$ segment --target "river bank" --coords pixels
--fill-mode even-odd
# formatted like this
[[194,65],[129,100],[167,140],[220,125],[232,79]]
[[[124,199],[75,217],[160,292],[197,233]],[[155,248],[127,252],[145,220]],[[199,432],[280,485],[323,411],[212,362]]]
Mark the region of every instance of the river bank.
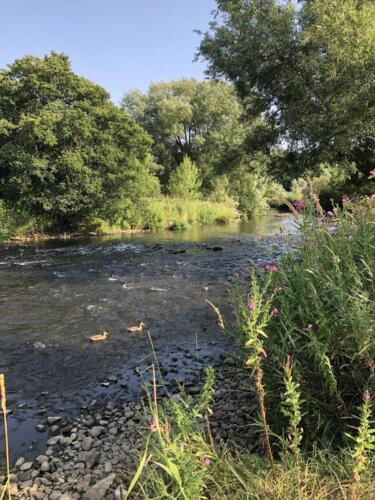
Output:
[[[89,500],[106,499],[121,499],[135,472],[144,443],[145,437],[150,430],[150,416],[147,397],[143,397],[135,401],[129,401],[126,396],[119,399],[111,399],[107,402],[95,400],[81,408],[80,415],[69,422],[58,416],[48,417],[50,436],[45,451],[31,461],[20,456],[12,470],[11,485],[12,498],[28,499],[71,500],[85,498]],[[241,370],[232,366],[236,364],[233,358],[224,357],[217,369],[215,399],[210,425],[213,438],[218,441],[222,439],[244,446],[250,441],[254,443],[253,432],[250,425],[256,411],[256,405],[251,403],[254,396],[253,390]],[[165,383],[159,393],[168,393],[158,398],[161,405],[165,399],[179,399],[179,393],[175,384]],[[200,392],[202,379],[200,375],[186,384],[184,390],[193,397]]]
[[[113,405],[119,419],[122,406],[142,404],[143,384],[149,381],[147,367],[156,360],[165,368],[164,381],[169,391],[177,392],[179,385],[193,386],[205,366],[221,364],[223,353],[233,351],[233,343],[219,332],[214,314],[204,300],[209,300],[220,306],[228,314],[226,285],[239,267],[257,265],[266,259],[278,260],[290,243],[288,219],[276,218],[249,228],[247,233],[223,226],[208,228],[203,231],[134,235],[119,239],[43,242],[37,245],[6,245],[0,249],[0,270],[4,286],[0,291],[0,324],[2,335],[1,371],[6,372],[12,464],[21,456],[33,464],[34,476],[21,475],[17,485],[39,478],[35,473],[38,468],[36,458],[45,454],[50,439],[62,434],[66,445],[74,427],[73,423],[91,404],[99,413],[109,405]],[[88,336],[105,328],[111,335],[106,343],[90,344]],[[148,325],[142,334],[128,334],[127,327],[142,320]],[[105,476],[103,467],[99,475],[91,477],[88,487]],[[90,473],[78,463],[79,476]],[[31,487],[29,482],[21,488]]]

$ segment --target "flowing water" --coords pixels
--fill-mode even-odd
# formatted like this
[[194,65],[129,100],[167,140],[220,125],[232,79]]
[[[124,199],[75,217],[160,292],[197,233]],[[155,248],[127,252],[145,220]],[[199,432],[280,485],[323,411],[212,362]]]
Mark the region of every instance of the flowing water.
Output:
[[[0,246],[0,371],[5,373],[8,397],[12,455],[36,453],[43,445],[48,433],[39,433],[35,428],[37,424],[45,422],[47,415],[72,415],[91,399],[111,395],[131,398],[140,393],[142,384],[150,375],[150,371],[143,371],[156,359],[164,366],[165,376],[183,383],[197,368],[215,361],[223,350],[229,347],[229,342],[218,330],[216,319],[204,299],[208,299],[226,309],[226,284],[239,262],[264,260],[268,251],[265,244],[271,241],[277,254],[283,251],[283,239],[277,240],[270,236],[294,229],[289,217],[269,216],[257,221],[189,230],[179,233],[167,232],[65,241],[52,241],[31,245],[8,244]],[[103,330],[110,334],[105,342],[93,343],[87,338]],[[147,324],[142,333],[128,333],[127,328],[141,322]]]

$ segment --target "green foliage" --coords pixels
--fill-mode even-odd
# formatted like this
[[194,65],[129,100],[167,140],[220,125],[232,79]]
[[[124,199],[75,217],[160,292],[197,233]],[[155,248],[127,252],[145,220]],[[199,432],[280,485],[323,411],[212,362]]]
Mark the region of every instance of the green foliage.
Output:
[[239,215],[233,203],[215,203],[207,201],[195,200],[184,200],[173,198],[166,197],[158,199],[152,199],[148,200],[148,204],[149,210],[153,213],[161,213],[165,228],[187,228],[191,226],[208,225],[218,223],[227,223],[238,219]]
[[299,383],[294,381],[292,371],[292,363],[291,358],[288,358],[283,365],[284,371],[284,378],[285,390],[281,408],[282,414],[288,419],[288,426],[286,430],[286,441],[288,448],[294,456],[299,456],[303,430],[301,426],[302,414],[301,410],[302,404]]
[[292,156],[288,159],[307,169],[322,161],[341,164],[354,161],[357,167],[366,173],[373,168],[374,162],[375,127],[373,110],[375,102],[374,82],[375,54],[375,5],[373,0],[301,0],[297,9],[296,3],[277,0],[217,0],[218,9],[208,31],[203,37],[200,47],[200,54],[208,61],[210,74],[216,78],[222,76],[232,82],[243,101],[250,120],[264,112],[275,133],[267,135],[277,147],[282,139]]
[[199,173],[197,167],[186,155],[183,160],[171,174],[168,185],[168,189],[170,196],[188,200],[193,200],[199,198],[199,189],[201,185],[201,181],[199,179]]
[[214,373],[212,368],[206,369],[205,382],[201,393],[196,404],[191,397],[181,401],[171,400],[165,408],[152,403],[152,415],[151,426],[153,434],[150,445],[155,468],[147,483],[142,487],[145,498],[168,498],[189,500],[201,498],[201,494],[204,489],[206,478],[209,472],[207,461],[211,463],[212,453],[210,445],[206,443],[202,428],[198,428],[195,433],[191,433],[195,420],[202,420],[203,416],[209,411],[209,405],[213,397]]
[[138,193],[133,191],[144,179],[144,171],[151,144],[150,138],[122,111],[111,103],[108,93],[104,89],[73,73],[67,57],[53,52],[43,59],[27,56],[16,61],[0,73],[0,195],[10,207],[19,208],[52,226],[56,230],[76,228],[92,216],[104,214],[114,204],[123,199],[133,203],[137,200]]
[[338,200],[345,194],[348,193],[347,188],[347,184],[350,179],[356,172],[354,165],[331,165],[326,163],[322,163],[315,172],[307,170],[302,177],[297,178],[292,181],[289,197],[293,200],[302,200],[312,193],[318,196],[323,204],[328,205],[327,201],[331,198]]
[[153,152],[158,163],[164,167],[164,172],[160,172],[163,184],[166,185],[170,175],[186,155],[198,165],[200,176],[206,189],[207,188],[216,165],[230,145],[238,140],[236,136],[241,135],[240,130],[242,126],[239,121],[241,110],[231,86],[223,82],[189,80],[183,79],[170,82],[163,82],[151,85],[146,95],[136,91],[129,92],[123,99],[123,107],[152,137],[154,141]]
[[[337,207],[334,214],[314,216],[306,213],[300,223],[301,243],[285,257],[280,267],[269,265],[263,283],[263,305],[278,311],[264,329],[267,336],[262,341],[261,347],[268,354],[262,363],[265,374],[266,400],[271,428],[275,434],[284,435],[289,423],[280,418],[284,404],[280,399],[285,381],[282,375],[283,360],[291,355],[294,363],[294,377],[304,401],[304,413],[302,417],[304,432],[304,447],[310,449],[317,443],[321,446],[342,445],[345,441],[345,432],[356,414],[361,396],[371,382],[374,371],[373,361],[375,357],[375,291],[373,278],[375,271],[375,257],[374,210],[368,199],[356,204],[345,202],[342,214]],[[237,317],[241,322],[238,332],[239,339],[243,339],[243,330],[248,324],[242,319],[248,297],[244,300],[238,292]],[[256,299],[259,295],[252,283],[253,294]],[[323,214],[321,207],[317,205],[318,214]],[[245,349],[244,356],[249,359]]]
[[[211,415],[210,405],[213,398],[213,373],[211,369],[206,375],[205,384],[196,404],[191,398],[180,395],[178,401],[174,400],[162,406],[152,403],[151,408],[152,417],[150,423],[151,431],[146,440],[144,453],[140,459],[139,466],[129,488],[125,498],[135,498],[187,500],[208,498],[239,499],[289,499],[296,498],[324,500],[328,498],[349,498],[352,488],[350,473],[353,463],[350,449],[334,455],[332,452],[321,452],[310,455],[301,454],[297,460],[280,460],[271,472],[266,461],[256,454],[220,443],[213,442],[208,431],[206,415]],[[356,489],[357,500],[366,500],[375,480],[375,464],[373,458],[368,457],[368,462]],[[293,414],[297,415],[296,409],[298,405],[293,402]]]
[[263,155],[257,155],[251,158],[245,156],[239,162],[234,165],[229,175],[230,183],[230,193],[233,198],[238,204],[238,208],[245,216],[250,217],[265,214],[269,208],[266,197],[269,189],[271,180],[266,172],[265,166],[267,163],[267,158]]
[[361,474],[367,470],[370,460],[370,455],[375,449],[375,428],[372,416],[371,400],[369,392],[367,390],[364,395],[364,399],[361,408],[358,430],[356,437],[354,438],[355,446],[352,455],[354,465],[353,470],[353,484],[357,484],[359,482]]

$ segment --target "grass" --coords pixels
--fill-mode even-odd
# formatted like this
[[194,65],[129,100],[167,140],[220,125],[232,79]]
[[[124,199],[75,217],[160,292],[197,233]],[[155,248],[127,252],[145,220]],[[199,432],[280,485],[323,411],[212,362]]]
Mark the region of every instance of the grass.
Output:
[[213,442],[209,425],[210,406],[213,399],[214,373],[209,368],[203,390],[197,400],[189,397],[158,406],[155,393],[151,401],[151,432],[136,477],[129,490],[129,497],[156,499],[313,499],[339,498],[351,500],[372,498],[375,494],[375,431],[374,424],[375,336],[375,290],[374,285],[375,263],[375,208],[371,200],[363,199],[354,203],[346,201],[343,208],[336,206],[326,214],[314,197],[299,220],[301,241],[279,262],[263,262],[257,270],[239,272],[231,288],[231,299],[235,312],[235,322],[226,323],[216,308],[220,322],[231,336],[242,345],[242,359],[257,395],[258,419],[254,423],[263,436],[264,453],[260,454],[237,448],[229,442]]
[[116,221],[112,223],[99,219],[92,220],[93,230],[102,234],[131,229],[141,230],[145,229],[150,230],[171,229],[169,230],[181,231],[192,227],[216,224],[226,224],[240,217],[233,203],[219,203],[203,200],[186,200],[168,197],[154,199],[152,198],[144,200],[140,206],[117,216]]

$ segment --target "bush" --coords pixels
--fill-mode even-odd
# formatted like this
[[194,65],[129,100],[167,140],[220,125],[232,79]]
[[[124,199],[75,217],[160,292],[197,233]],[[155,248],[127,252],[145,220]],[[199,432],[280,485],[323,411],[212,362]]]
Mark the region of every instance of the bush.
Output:
[[199,177],[199,171],[196,165],[186,156],[185,156],[182,162],[177,167],[175,171],[171,174],[168,185],[168,189],[170,196],[188,200],[193,200],[199,198],[199,191],[201,184]]
[[350,426],[355,424],[362,398],[366,390],[373,391],[375,348],[375,287],[373,278],[375,271],[375,250],[374,209],[367,200],[355,205],[345,203],[342,213],[337,207],[334,213],[325,214],[317,204],[318,216],[306,214],[300,221],[300,233],[302,240],[283,260],[279,268],[274,264],[264,264],[266,276],[260,276],[260,286],[254,280],[245,299],[239,285],[235,286],[233,295],[237,309],[237,328],[238,338],[245,339],[250,325],[255,325],[259,334],[259,320],[265,337],[254,337],[248,347],[260,346],[258,353],[266,353],[268,357],[261,356],[265,379],[266,401],[272,431],[278,435],[286,435],[288,421],[281,417],[283,402],[280,398],[284,385],[283,366],[288,358],[293,359],[293,376],[298,384],[303,401],[302,408],[303,446],[310,451],[317,442],[321,447],[342,446],[345,442]]

